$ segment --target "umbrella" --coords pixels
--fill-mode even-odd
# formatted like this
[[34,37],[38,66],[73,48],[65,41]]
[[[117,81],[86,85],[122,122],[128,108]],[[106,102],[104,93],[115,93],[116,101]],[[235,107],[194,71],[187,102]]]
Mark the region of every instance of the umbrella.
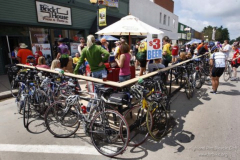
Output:
[[141,21],[136,17],[131,15],[127,15],[129,16],[124,17],[120,20],[105,28],[97,32],[96,34],[105,35],[139,35],[156,34],[163,34],[164,32],[149,25]]
[[109,35],[105,35],[101,38],[104,38],[108,41],[115,41],[119,40],[119,39]]

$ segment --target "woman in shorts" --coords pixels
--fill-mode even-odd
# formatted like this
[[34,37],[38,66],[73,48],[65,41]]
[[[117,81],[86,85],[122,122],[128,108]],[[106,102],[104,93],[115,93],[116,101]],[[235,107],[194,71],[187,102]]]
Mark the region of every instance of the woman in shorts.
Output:
[[240,51],[238,50],[239,44],[238,42],[234,42],[234,43],[232,48],[234,52],[232,61],[233,73],[233,78],[232,76],[231,81],[233,81],[237,80],[237,69],[240,65]]

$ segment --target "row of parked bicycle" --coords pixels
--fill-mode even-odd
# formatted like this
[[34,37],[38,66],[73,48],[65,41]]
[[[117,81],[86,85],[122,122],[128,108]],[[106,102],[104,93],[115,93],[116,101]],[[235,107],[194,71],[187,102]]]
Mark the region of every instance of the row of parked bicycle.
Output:
[[[113,157],[123,153],[127,146],[138,146],[145,142],[150,135],[154,140],[159,141],[169,132],[168,125],[170,106],[170,96],[168,89],[163,80],[168,73],[166,72],[159,72],[155,76],[142,80],[141,78],[137,83],[127,87],[119,89],[114,89],[110,87],[106,87],[100,84],[94,84],[96,89],[95,93],[82,91],[76,78],[71,78],[60,74],[56,74],[40,71],[36,69],[21,68],[17,66],[8,66],[8,73],[11,83],[12,89],[18,89],[17,95],[13,95],[16,99],[19,113],[23,115],[23,121],[24,127],[29,130],[30,119],[44,119],[45,125],[48,131],[56,137],[66,138],[71,136],[80,132],[80,124],[82,124],[82,130],[86,135],[90,136],[93,146],[102,154],[106,156]],[[200,89],[209,73],[209,67],[206,56],[199,59],[193,60],[179,66],[172,70],[175,79],[180,79],[184,81],[184,86],[187,97],[191,99],[195,88]]]

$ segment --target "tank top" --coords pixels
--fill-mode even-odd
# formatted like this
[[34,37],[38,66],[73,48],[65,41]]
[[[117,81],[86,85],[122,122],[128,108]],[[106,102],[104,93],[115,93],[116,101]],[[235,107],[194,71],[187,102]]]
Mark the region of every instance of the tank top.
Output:
[[125,60],[122,68],[120,68],[120,70],[119,75],[122,76],[126,76],[131,74],[130,67],[130,63],[131,55],[129,53],[125,53]]

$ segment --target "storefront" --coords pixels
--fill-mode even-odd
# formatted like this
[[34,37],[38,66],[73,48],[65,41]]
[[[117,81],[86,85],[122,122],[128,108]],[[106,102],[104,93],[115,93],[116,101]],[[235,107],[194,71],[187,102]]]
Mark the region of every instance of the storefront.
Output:
[[[90,34],[92,26],[96,26],[96,19],[97,7],[93,5],[87,0],[53,0],[49,1],[45,0],[37,1],[21,0],[21,4],[16,0],[9,0],[0,4],[0,75],[6,73],[4,66],[11,63],[10,54],[19,43],[25,43],[35,54],[36,46],[39,46],[45,57],[55,58],[56,54],[57,40],[64,37],[65,43],[70,47],[71,55],[75,55],[79,41],[79,37],[85,37]],[[114,7],[107,7],[107,12],[107,16],[111,17],[111,21],[107,22],[107,26],[128,14],[128,0],[123,0],[118,3],[118,8]],[[100,5],[100,8],[107,6]]]

